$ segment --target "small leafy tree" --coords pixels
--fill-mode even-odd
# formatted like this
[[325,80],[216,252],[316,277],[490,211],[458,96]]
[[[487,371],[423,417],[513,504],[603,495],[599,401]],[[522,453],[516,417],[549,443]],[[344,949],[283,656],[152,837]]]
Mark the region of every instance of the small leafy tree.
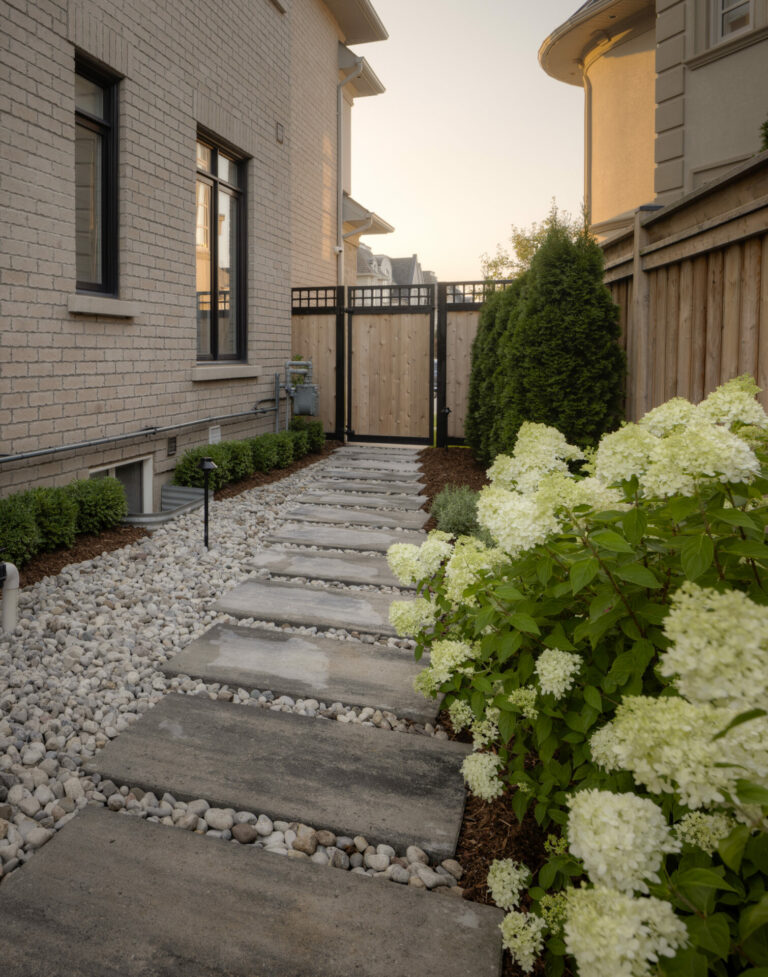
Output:
[[582,215],[581,219],[572,218],[567,212],[560,212],[553,198],[548,216],[540,223],[534,222],[529,229],[512,225],[510,238],[511,250],[497,243],[495,255],[491,256],[485,252],[481,257],[481,268],[484,279],[496,280],[516,277],[529,269],[535,253],[546,237],[551,227],[556,226],[565,227],[574,238],[579,233],[586,222],[586,215]]

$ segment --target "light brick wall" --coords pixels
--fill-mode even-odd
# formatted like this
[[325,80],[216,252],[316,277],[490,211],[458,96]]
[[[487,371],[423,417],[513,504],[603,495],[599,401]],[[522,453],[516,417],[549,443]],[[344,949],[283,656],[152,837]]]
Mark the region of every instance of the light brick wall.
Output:
[[[117,0],[0,0],[0,381],[0,454],[14,454],[246,410],[274,393],[274,375],[290,355],[290,285],[334,281],[332,228],[335,220],[335,102],[338,29],[319,0],[298,0],[282,15],[269,0],[219,0],[214,6],[183,0],[125,5]],[[195,138],[200,124],[248,156],[248,364],[261,367],[258,377],[195,382],[196,350],[195,287]],[[72,315],[67,306],[75,295],[74,126],[74,69],[76,49],[123,76],[119,86],[119,298],[137,305],[136,318]],[[95,468],[153,454],[157,496],[175,460],[166,458],[167,433],[155,438],[141,436],[102,448],[0,466],[0,496],[32,484],[63,484]],[[270,430],[274,422],[271,415],[221,425],[224,438]],[[208,424],[178,432],[178,451],[207,440]],[[277,143],[276,123],[284,125],[286,141]]]

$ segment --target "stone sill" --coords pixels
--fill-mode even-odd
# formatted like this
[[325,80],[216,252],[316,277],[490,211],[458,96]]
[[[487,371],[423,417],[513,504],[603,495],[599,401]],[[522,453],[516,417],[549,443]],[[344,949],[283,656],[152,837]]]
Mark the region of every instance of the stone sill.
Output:
[[192,368],[190,378],[193,382],[203,382],[247,378],[257,378],[263,373],[263,367],[234,363],[233,364],[197,366]]
[[134,320],[140,315],[141,307],[139,303],[122,300],[113,297],[100,295],[76,293],[69,296],[68,301],[68,312],[73,315],[83,315],[104,318],[129,319]]

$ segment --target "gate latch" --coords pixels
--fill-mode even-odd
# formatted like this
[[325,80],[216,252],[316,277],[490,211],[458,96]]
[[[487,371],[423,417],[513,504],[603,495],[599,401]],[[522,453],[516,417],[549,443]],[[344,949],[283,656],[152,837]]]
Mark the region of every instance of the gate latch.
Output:
[[451,413],[451,408],[446,406],[447,407],[445,407],[441,409],[441,413],[447,415]]

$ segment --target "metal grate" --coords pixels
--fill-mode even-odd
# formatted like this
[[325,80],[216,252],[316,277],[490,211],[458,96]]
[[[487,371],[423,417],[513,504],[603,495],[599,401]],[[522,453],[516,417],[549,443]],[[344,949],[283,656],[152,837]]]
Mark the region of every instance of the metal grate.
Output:
[[417,309],[427,311],[434,307],[434,285],[399,286],[395,285],[377,286],[353,286],[349,288],[349,297],[348,302],[350,311],[378,309],[384,311],[407,310]]
[[455,282],[445,284],[446,304],[450,306],[479,307],[494,293],[502,290],[510,284],[512,280],[485,280],[481,281]]
[[337,301],[338,289],[334,286],[327,287],[292,287],[292,313],[305,312],[337,312]]

